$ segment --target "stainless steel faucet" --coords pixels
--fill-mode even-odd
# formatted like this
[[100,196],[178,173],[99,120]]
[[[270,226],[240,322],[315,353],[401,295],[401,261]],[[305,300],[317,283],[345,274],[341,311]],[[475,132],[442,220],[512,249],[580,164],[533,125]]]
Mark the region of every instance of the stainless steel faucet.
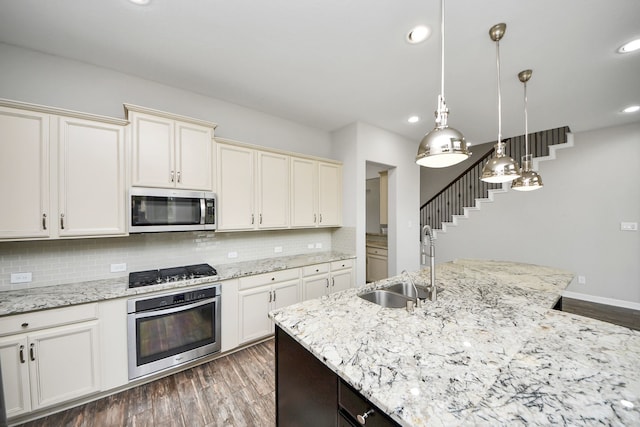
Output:
[[408,270],[404,270],[400,273],[407,276],[409,282],[412,286],[414,290],[415,294],[415,307],[418,308],[422,307],[422,302],[419,298],[418,291],[416,286],[412,278],[408,272],[406,271]]
[[430,292],[430,301],[437,301],[437,296],[435,274],[435,247],[432,229],[429,225],[425,225],[422,229],[421,256],[421,262],[423,265],[426,264],[426,260],[427,254],[426,252],[427,236],[429,240],[429,253],[428,255],[430,259],[430,284],[429,288]]

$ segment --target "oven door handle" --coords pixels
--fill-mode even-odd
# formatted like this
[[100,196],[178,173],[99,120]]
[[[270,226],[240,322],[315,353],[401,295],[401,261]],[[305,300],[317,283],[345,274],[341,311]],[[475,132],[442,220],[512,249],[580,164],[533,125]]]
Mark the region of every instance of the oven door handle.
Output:
[[156,317],[162,315],[170,314],[185,310],[186,309],[190,309],[213,303],[219,304],[220,296],[216,296],[216,297],[204,299],[196,302],[183,304],[179,306],[167,308],[162,308],[145,311],[130,313],[130,315],[135,316],[136,319],[151,317]]

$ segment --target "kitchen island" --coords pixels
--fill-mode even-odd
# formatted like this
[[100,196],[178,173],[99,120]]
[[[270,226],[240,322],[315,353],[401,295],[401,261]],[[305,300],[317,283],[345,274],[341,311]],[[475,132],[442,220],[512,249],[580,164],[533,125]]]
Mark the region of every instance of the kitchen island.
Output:
[[[400,425],[415,426],[489,425],[595,425],[640,425],[640,367],[637,362],[640,351],[640,335],[637,331],[578,316],[551,310],[574,275],[557,269],[517,263],[473,260],[459,260],[436,266],[436,282],[443,289],[437,300],[411,312],[404,309],[383,308],[360,298],[356,294],[403,280],[400,276],[271,312],[276,325],[324,365],[341,380]],[[418,285],[428,284],[429,269],[410,274]]]

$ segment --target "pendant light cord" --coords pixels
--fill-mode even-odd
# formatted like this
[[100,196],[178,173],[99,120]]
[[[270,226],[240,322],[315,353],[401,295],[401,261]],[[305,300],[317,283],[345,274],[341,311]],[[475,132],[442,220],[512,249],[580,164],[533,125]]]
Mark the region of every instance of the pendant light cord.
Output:
[[528,103],[527,96],[527,83],[525,80],[524,85],[524,104],[525,126],[525,155],[529,155],[528,129],[528,116],[527,107]]
[[503,150],[502,133],[502,128],[501,130],[502,122],[501,97],[500,72],[500,57],[499,40],[496,40],[496,49],[497,53],[496,58],[497,58],[496,62],[497,66],[497,75],[498,97],[498,145],[501,151]]
[[441,3],[441,95],[444,100],[444,67],[445,57],[444,53],[445,37],[445,0],[442,0]]

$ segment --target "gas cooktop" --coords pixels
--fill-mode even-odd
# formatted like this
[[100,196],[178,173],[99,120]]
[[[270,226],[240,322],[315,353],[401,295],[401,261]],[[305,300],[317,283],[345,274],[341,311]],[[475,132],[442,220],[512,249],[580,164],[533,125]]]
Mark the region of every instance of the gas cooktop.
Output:
[[136,272],[129,273],[129,288],[153,285],[162,283],[217,275],[217,271],[208,264],[197,264],[186,266]]

